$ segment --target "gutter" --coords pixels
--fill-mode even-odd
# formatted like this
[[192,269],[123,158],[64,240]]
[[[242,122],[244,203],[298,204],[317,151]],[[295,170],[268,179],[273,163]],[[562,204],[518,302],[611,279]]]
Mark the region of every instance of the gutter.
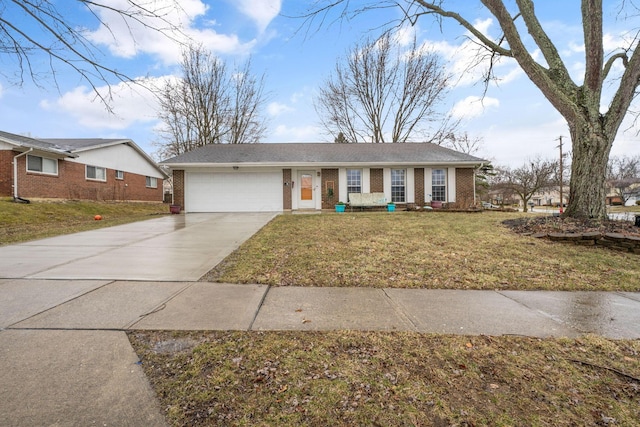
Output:
[[29,150],[21,153],[13,157],[13,176],[14,196],[14,200],[17,201],[29,203],[29,201],[25,199],[20,198],[18,195],[18,183],[17,164],[17,160],[18,158],[26,155],[34,150],[35,149],[31,148]]

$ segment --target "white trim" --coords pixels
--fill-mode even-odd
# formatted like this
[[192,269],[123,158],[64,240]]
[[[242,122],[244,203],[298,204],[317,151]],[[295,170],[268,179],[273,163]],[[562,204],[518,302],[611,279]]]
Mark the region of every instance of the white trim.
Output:
[[361,183],[362,193],[370,193],[371,191],[371,173],[370,175],[371,168],[369,167],[363,167],[362,170]]
[[425,205],[429,205],[432,200],[432,172],[433,168],[424,168],[424,195]]
[[415,168],[406,168],[405,183],[405,199],[406,203],[415,203]]
[[383,186],[385,197],[386,200],[390,201],[392,200],[391,193],[391,169],[393,168],[383,168]]
[[339,196],[339,201],[346,203],[347,201],[348,196],[347,191],[347,177],[346,168],[339,168],[338,173],[338,183],[340,198]]
[[456,202],[456,167],[449,167],[447,171],[447,186],[446,190],[447,194],[447,202],[452,203]]

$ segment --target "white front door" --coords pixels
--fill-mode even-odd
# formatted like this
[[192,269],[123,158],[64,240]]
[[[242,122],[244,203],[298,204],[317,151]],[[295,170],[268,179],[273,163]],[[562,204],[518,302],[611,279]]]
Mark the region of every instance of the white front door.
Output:
[[298,188],[296,192],[298,199],[298,209],[311,209],[315,208],[315,171],[298,171]]

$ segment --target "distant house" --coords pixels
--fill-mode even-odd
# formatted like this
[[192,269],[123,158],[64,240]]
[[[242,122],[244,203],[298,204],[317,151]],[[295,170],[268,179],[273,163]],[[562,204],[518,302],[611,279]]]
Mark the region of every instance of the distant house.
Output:
[[186,212],[285,211],[331,209],[337,201],[348,202],[351,193],[383,193],[385,201],[392,201],[402,206],[421,206],[436,200],[453,206],[468,207],[475,203],[475,171],[485,160],[429,143],[344,144],[324,143],[263,143],[259,144],[211,144],[161,162],[173,171],[173,203],[181,205]]
[[163,201],[163,181],[167,176],[150,157],[131,140],[127,139],[55,139],[31,138],[0,131],[0,196],[11,196],[25,199],[34,198],[46,198],[135,201]]

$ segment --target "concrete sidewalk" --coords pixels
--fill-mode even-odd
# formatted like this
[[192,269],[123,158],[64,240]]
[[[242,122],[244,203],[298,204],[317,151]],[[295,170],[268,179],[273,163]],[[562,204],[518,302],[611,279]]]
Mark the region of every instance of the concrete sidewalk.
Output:
[[427,333],[459,334],[518,335],[542,337],[574,337],[587,332],[617,339],[640,339],[640,293],[504,291],[472,291],[409,289],[270,287],[263,285],[239,285],[202,282],[86,281],[2,279],[0,283],[0,327],[5,329],[110,330],[154,329],[159,330],[332,330],[342,329],[391,331],[397,330]]

